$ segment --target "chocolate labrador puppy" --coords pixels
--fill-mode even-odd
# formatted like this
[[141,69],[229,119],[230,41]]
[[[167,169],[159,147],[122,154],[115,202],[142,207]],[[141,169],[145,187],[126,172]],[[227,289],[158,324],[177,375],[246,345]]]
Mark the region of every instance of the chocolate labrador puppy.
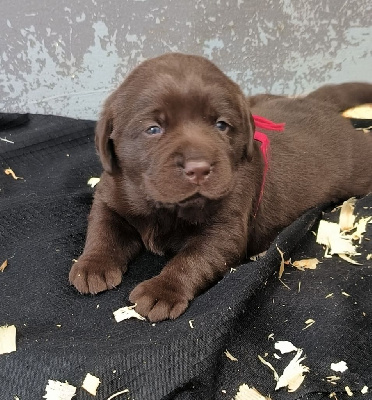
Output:
[[190,301],[247,256],[265,250],[281,229],[288,225],[308,209],[319,204],[364,195],[372,190],[372,135],[353,130],[349,121],[340,116],[340,111],[362,103],[372,102],[372,84],[354,83],[324,87],[303,98],[292,99],[279,96],[264,95],[245,98],[240,88],[209,61],[201,57],[181,54],[167,54],[141,63],[107,100],[96,128],[96,145],[104,170],[97,187],[91,212],[84,252],[70,270],[70,282],[82,293],[97,293],[118,286],[130,261],[144,248],[158,254],[169,253],[174,255],[159,275],[137,285],[129,296],[139,313],[154,321],[177,317],[185,311]]

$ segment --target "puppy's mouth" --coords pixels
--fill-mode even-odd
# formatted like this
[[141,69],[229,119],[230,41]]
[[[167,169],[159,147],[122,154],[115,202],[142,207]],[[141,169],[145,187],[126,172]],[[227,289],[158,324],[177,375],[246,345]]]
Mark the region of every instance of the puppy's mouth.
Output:
[[202,209],[205,207],[206,203],[210,201],[207,197],[197,192],[190,196],[178,201],[170,203],[166,202],[156,202],[156,207],[159,208],[166,208],[170,209],[181,208],[189,208],[189,207]]
[[178,218],[180,218],[190,223],[195,224],[202,223],[208,220],[208,218],[216,212],[220,206],[221,198],[216,199],[212,199],[205,196],[199,193],[196,193],[180,201],[173,203],[164,203],[156,202],[156,207],[160,209],[166,209],[176,214]]
[[181,207],[198,206],[199,206],[202,208],[208,200],[206,197],[197,192],[191,196],[188,197],[178,202],[177,205]]

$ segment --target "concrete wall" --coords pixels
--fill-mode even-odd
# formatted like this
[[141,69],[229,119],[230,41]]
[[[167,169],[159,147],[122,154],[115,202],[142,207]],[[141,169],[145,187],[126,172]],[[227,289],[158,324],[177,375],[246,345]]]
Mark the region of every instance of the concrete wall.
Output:
[[204,55],[213,61],[241,86],[246,93],[268,92],[294,94],[306,93],[324,83],[358,80],[372,81],[372,0],[168,0],[27,0],[3,1],[0,18],[0,110],[64,115],[73,117],[96,119],[102,101],[133,67],[143,60],[166,52],[175,51]]

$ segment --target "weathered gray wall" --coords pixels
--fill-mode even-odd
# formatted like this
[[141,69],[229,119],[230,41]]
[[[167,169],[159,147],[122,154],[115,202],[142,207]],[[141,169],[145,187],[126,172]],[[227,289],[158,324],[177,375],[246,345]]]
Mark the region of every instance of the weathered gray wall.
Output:
[[294,94],[306,93],[324,83],[357,80],[372,81],[372,0],[195,0],[70,0],[10,0],[2,2],[0,20],[0,110],[45,113],[96,119],[102,101],[130,70],[142,60],[170,51],[176,51],[204,55],[212,60],[241,85],[246,93],[268,92]]

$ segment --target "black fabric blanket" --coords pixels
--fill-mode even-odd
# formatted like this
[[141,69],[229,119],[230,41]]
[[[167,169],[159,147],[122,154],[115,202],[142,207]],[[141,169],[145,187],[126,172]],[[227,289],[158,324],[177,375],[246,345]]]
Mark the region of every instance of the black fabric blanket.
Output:
[[[233,399],[243,382],[274,400],[303,399],[347,399],[346,386],[354,393],[353,399],[372,399],[372,295],[371,283],[372,261],[366,258],[372,253],[372,224],[368,225],[359,249],[361,254],[354,258],[363,265],[353,265],[336,256],[324,259],[324,248],[316,243],[314,233],[325,209],[325,217],[336,222],[338,213],[330,212],[334,207],[310,210],[279,235],[264,257],[231,270],[219,283],[193,301],[186,313],[176,320],[154,324],[133,319],[117,323],[112,312],[128,304],[128,294],[137,283],[158,273],[167,259],[145,252],[131,265],[119,288],[94,296],[82,296],[68,283],[68,273],[74,259],[82,252],[93,191],[87,184],[88,178],[100,176],[101,168],[94,147],[94,122],[51,116],[2,114],[0,118],[0,265],[8,259],[8,265],[0,275],[0,325],[15,325],[17,329],[17,351],[0,356],[0,400],[34,400],[42,398],[49,380],[66,381],[77,387],[76,399],[94,399],[81,385],[87,372],[101,380],[95,399],[103,400],[118,392],[129,390],[114,398],[143,400],[168,399]],[[310,368],[300,389],[290,394],[285,388],[275,391],[274,373],[258,359],[258,354],[272,364],[280,375],[295,353],[281,355],[281,360],[274,357],[274,343],[280,340],[290,341],[307,356],[301,363]],[[282,279],[278,279],[281,258],[277,247],[284,252],[284,260],[297,260],[316,257],[321,261],[315,270],[301,271],[287,264]],[[357,201],[355,212],[359,216],[372,215],[372,194]],[[344,373],[331,371],[331,363],[345,361],[348,368]],[[3,172],[8,168],[23,179],[16,180]],[[371,391],[364,395],[360,392],[367,385]],[[232,360],[225,354],[226,350],[237,360]]]

